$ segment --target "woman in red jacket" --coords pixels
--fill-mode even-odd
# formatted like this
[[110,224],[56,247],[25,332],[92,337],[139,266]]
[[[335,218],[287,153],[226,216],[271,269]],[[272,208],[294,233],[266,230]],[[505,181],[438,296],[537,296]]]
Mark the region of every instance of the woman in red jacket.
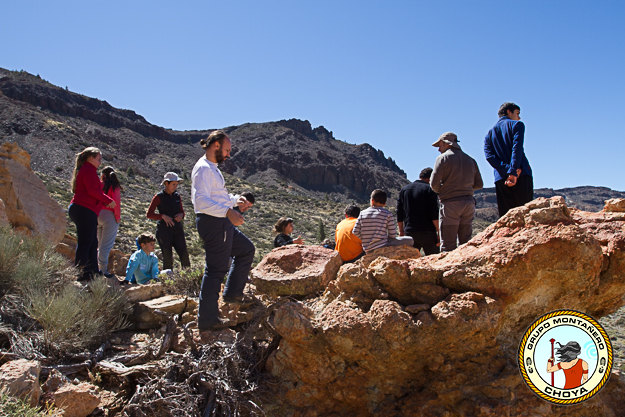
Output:
[[98,273],[97,252],[98,247],[97,234],[98,214],[103,207],[115,208],[116,204],[113,199],[103,192],[103,186],[97,173],[97,168],[101,165],[102,155],[98,148],[88,147],[76,155],[75,165],[71,182],[71,188],[74,195],[68,210],[70,218],[76,225],[77,233],[77,243],[75,261],[75,265],[82,270],[78,280],[83,281],[93,279],[94,274]]

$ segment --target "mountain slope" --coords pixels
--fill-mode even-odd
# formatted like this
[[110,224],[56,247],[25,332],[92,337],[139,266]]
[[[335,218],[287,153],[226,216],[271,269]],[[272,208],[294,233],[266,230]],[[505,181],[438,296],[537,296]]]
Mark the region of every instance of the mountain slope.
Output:
[[[44,136],[65,151],[68,145],[74,152],[90,144],[103,147],[110,157],[106,159],[125,170],[132,166],[145,176],[155,179],[166,170],[175,170],[180,173],[189,173],[193,165],[190,160],[196,160],[203,152],[196,144],[211,131],[173,131],[151,124],[131,110],[116,109],[106,102],[67,91],[29,74],[0,69],[0,134],[7,140],[16,141],[33,155],[33,163],[44,171],[51,172],[42,161],[50,162],[49,155],[40,152],[38,139]],[[223,166],[225,171],[250,181],[275,184],[289,183],[304,190],[341,193],[350,198],[366,199],[372,188],[396,190],[407,183],[406,174],[389,158],[368,144],[354,145],[334,139],[331,132],[322,127],[313,129],[309,122],[292,119],[275,122],[248,124],[224,128],[233,140],[232,158]],[[71,165],[71,155],[57,152],[54,169]],[[146,163],[155,169],[145,170]]]

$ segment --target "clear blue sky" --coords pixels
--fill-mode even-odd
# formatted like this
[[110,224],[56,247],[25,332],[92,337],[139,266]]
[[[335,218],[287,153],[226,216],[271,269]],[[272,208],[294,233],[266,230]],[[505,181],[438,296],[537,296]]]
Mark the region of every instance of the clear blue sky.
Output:
[[3,3],[0,27],[0,67],[31,72],[55,84],[141,114],[151,123],[179,130],[216,128],[245,123],[300,118],[333,131],[336,138],[352,143],[367,142],[381,149],[414,179],[423,167],[432,165],[438,153],[430,144],[444,131],[457,132],[464,150],[478,161],[486,186],[492,186],[494,176],[483,155],[483,136],[497,120],[496,110],[503,101],[513,101],[521,106],[521,116],[526,125],[526,151],[534,172],[535,187],[604,186],[625,191],[625,136],[623,132],[625,87],[625,1],[577,0],[507,1],[246,1],[40,1],[22,0]]

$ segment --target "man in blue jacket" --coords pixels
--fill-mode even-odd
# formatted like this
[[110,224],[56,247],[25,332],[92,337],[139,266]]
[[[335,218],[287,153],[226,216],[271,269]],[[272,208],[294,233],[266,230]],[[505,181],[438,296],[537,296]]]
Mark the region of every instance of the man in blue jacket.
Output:
[[484,149],[486,159],[494,169],[495,184],[499,216],[503,216],[509,210],[533,200],[533,180],[531,168],[524,152],[524,140],[525,126],[520,120],[520,107],[513,103],[507,102],[502,104],[498,112],[500,118],[496,124],[488,133],[485,138]]

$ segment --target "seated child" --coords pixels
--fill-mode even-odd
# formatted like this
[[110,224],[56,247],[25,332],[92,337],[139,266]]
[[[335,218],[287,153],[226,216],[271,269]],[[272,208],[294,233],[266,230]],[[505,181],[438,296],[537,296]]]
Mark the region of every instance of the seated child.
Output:
[[353,262],[364,255],[361,239],[353,234],[353,229],[361,210],[358,206],[351,204],[344,209],[345,217],[336,227],[335,234],[335,240],[336,244],[335,248],[339,253],[343,262]]
[[281,217],[274,226],[274,231],[277,235],[274,240],[274,248],[275,248],[291,244],[303,244],[304,242],[300,235],[295,239],[291,238],[290,234],[292,233],[294,228],[293,223],[293,218]]
[[155,246],[156,239],[152,233],[143,233],[137,238],[137,243],[140,248],[130,258],[126,270],[126,277],[123,284],[133,283],[146,284],[151,280],[157,278],[159,274],[158,259],[153,253]]
[[413,241],[412,237],[408,236],[397,237],[397,226],[395,216],[385,207],[387,199],[387,194],[383,190],[375,189],[371,195],[371,207],[361,211],[354,225],[353,234],[361,239],[363,248],[367,253],[375,249],[387,246],[413,246]]

